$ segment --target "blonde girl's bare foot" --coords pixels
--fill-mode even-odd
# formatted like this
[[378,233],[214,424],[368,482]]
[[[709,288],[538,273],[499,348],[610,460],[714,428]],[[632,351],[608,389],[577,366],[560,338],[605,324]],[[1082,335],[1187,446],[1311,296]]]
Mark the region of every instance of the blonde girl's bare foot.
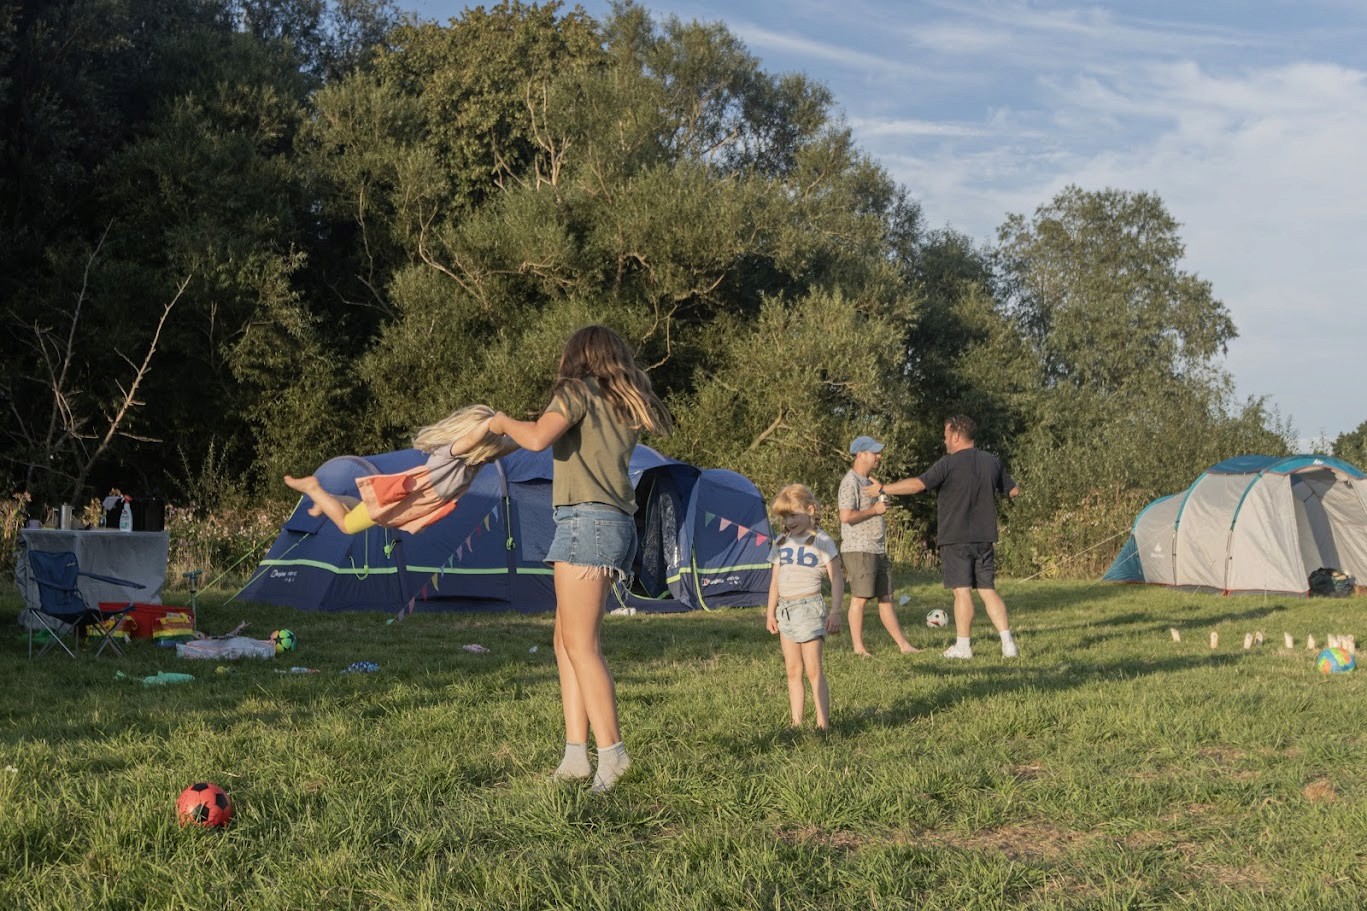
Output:
[[868,658],[873,656],[866,650],[862,649],[857,649],[853,651],[856,656]]
[[287,486],[309,497],[314,501],[307,511],[308,515],[315,517],[323,516],[324,512],[318,502],[319,498],[317,494],[323,492],[321,485],[313,475],[302,478],[295,478],[285,474],[284,479]]
[[917,653],[921,651],[921,649],[910,645],[900,649],[902,654],[910,654]]
[[283,479],[287,486],[299,492],[310,496],[314,491],[321,490],[321,486],[315,476],[311,475],[301,478],[296,478],[286,474]]

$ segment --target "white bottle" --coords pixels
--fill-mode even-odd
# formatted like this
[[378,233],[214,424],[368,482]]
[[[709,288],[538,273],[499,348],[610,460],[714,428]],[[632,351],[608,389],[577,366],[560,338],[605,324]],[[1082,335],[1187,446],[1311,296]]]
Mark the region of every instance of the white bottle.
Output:
[[122,532],[131,532],[132,528],[132,515],[130,505],[125,499],[120,513],[119,522],[119,530]]

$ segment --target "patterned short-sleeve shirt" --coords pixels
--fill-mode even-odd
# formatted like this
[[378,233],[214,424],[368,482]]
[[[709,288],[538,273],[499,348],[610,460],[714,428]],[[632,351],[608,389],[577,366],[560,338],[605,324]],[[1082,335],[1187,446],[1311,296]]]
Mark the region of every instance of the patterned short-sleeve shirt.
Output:
[[[841,552],[886,553],[885,518],[881,514],[853,524],[841,522]],[[876,501],[867,492],[869,484],[868,478],[859,475],[851,469],[840,483],[837,507],[841,510],[866,510]]]

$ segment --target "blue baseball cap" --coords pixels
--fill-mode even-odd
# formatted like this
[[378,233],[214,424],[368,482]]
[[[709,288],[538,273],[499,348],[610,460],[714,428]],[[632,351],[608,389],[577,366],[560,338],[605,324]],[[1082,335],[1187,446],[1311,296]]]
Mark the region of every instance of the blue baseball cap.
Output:
[[884,445],[871,437],[866,435],[862,435],[855,438],[850,445],[849,450],[852,455],[856,455],[863,452],[878,453],[884,449]]

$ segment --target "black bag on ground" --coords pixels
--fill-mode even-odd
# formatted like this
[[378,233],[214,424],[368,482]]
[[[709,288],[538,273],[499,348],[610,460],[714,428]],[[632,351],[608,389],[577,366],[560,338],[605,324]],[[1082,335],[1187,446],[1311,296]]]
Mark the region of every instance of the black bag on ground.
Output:
[[1321,567],[1310,574],[1308,578],[1310,596],[1339,597],[1347,597],[1354,593],[1356,582],[1354,577],[1338,570],[1326,567]]

